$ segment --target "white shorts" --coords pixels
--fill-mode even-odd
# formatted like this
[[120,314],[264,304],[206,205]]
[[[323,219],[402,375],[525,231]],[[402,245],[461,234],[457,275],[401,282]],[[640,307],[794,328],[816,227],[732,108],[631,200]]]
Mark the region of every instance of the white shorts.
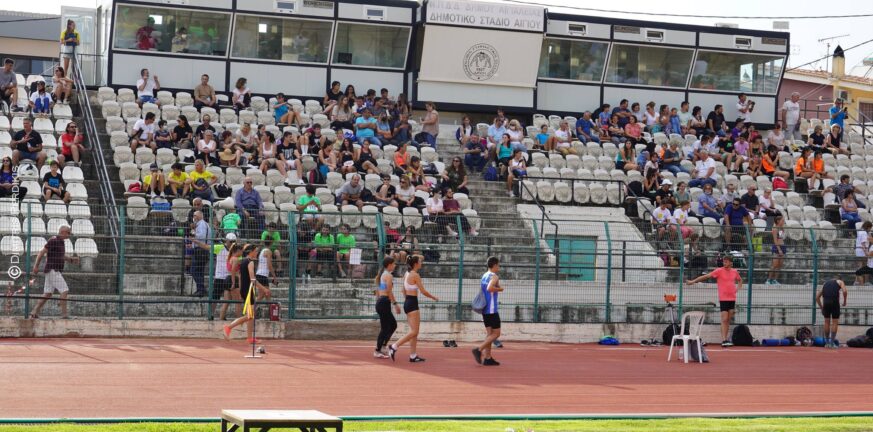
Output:
[[285,161],[286,167],[292,169],[296,169],[296,159],[288,160],[286,159]]
[[46,273],[45,279],[44,290],[44,294],[51,294],[55,291],[61,294],[67,293],[69,290],[66,282],[63,277],[62,273],[55,270],[53,270]]

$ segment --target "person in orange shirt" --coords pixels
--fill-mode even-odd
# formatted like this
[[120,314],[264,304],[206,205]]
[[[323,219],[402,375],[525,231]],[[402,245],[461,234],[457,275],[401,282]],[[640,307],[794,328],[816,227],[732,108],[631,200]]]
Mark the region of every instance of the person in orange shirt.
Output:
[[815,173],[815,179],[829,179],[833,180],[834,178],[833,174],[827,171],[824,161],[823,162],[822,152],[815,152],[813,162],[813,169]]
[[806,147],[802,152],[801,157],[798,158],[794,169],[796,177],[808,179],[809,189],[813,189],[815,184],[815,180],[817,176],[813,166],[812,154],[812,150]]
[[777,162],[778,160],[778,149],[774,146],[769,146],[763,156],[761,161],[762,167],[762,172],[766,175],[772,178],[773,176],[780,177],[786,181],[790,178],[790,173],[785,171],[779,170]]

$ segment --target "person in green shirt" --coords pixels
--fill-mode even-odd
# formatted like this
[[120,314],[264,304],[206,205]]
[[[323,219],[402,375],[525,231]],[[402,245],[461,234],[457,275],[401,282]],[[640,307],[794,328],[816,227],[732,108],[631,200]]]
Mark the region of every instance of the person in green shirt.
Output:
[[221,224],[222,230],[226,233],[237,233],[239,229],[241,222],[241,218],[239,214],[235,212],[228,212],[222,219]]
[[330,232],[330,227],[323,225],[319,233],[316,234],[313,240],[314,248],[310,252],[311,261],[309,265],[309,273],[312,274],[314,268],[316,276],[321,274],[322,264],[328,264],[335,258],[334,247],[336,245],[335,238]]
[[317,214],[322,210],[322,204],[319,198],[315,195],[316,189],[314,185],[310,184],[306,186],[306,194],[298,198],[296,206],[298,211],[302,213],[301,218],[314,221],[316,231],[319,230],[324,220],[323,217]]
[[270,247],[275,268],[278,275],[283,267],[283,265],[279,263],[280,259],[280,253],[279,249],[281,240],[281,235],[275,222],[270,222],[261,234],[261,242],[266,241],[269,237],[272,241]]
[[[336,259],[339,272],[342,278],[347,277],[347,274],[351,274],[351,264],[349,263],[350,255],[350,250],[356,246],[356,240],[354,235],[350,234],[350,226],[347,224],[342,224],[340,228],[340,232],[336,237],[336,243],[338,247],[336,254]],[[344,264],[348,270],[344,272]]]

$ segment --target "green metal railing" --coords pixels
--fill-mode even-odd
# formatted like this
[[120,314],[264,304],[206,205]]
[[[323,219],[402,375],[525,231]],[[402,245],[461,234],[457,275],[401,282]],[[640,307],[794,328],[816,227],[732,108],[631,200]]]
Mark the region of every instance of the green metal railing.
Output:
[[[426,288],[441,299],[440,303],[421,298],[424,319],[455,321],[479,319],[468,307],[476,292],[489,255],[501,259],[501,278],[507,290],[501,294],[501,317],[507,321],[588,323],[615,322],[662,322],[665,317],[664,294],[677,294],[679,310],[717,311],[718,294],[714,282],[688,286],[685,281],[715,269],[724,254],[733,254],[744,281],[738,288],[738,320],[755,324],[813,324],[818,320],[814,296],[823,282],[840,274],[849,286],[861,261],[855,257],[854,232],[840,228],[787,226],[784,230],[787,249],[783,269],[773,269],[772,231],[739,227],[730,232],[732,241],[727,243],[723,226],[696,224],[686,238],[679,226],[654,227],[650,222],[580,216],[563,220],[551,214],[548,233],[543,233],[542,216],[484,219],[474,215],[457,215],[432,223],[396,215],[322,213],[318,219],[302,219],[298,213],[265,213],[267,223],[273,222],[281,237],[276,267],[280,284],[271,286],[274,301],[281,305],[283,319],[374,318],[373,280],[384,257],[421,253],[426,257],[422,275]],[[218,262],[214,253],[209,253],[203,269],[206,296],[195,298],[190,257],[190,231],[184,209],[163,212],[119,206],[119,239],[106,234],[105,218],[117,212],[91,205],[89,221],[96,232],[87,233],[87,222],[69,217],[62,222],[74,225],[67,255],[82,254],[81,264],[66,263],[65,276],[71,289],[70,309],[73,316],[112,316],[122,319],[153,317],[216,319],[216,307],[232,301],[219,295],[215,277],[227,263]],[[10,215],[0,220],[5,254],[10,255],[8,238],[21,236],[23,276],[12,283],[24,287],[24,296],[9,298],[14,316],[32,314],[34,299],[41,295],[42,276],[30,273],[37,246],[59,225],[46,208],[29,208],[26,201],[22,206],[18,236]],[[360,263],[351,264],[337,244],[312,251],[316,226],[329,226],[329,235],[336,236],[342,224],[348,222],[360,253]],[[873,326],[873,288],[853,287],[844,322]],[[231,210],[217,207],[205,210],[215,234],[206,240],[211,250],[225,239],[220,219]],[[246,224],[237,231],[239,242],[260,244],[261,231]],[[406,264],[399,262],[395,288],[399,293]],[[51,300],[41,314],[56,315],[57,303]],[[401,241],[409,225],[418,227],[414,234]],[[468,224],[486,234],[469,236]],[[771,271],[777,273],[778,285],[768,283]],[[98,251],[82,250],[91,239]],[[446,224],[459,234],[454,238],[445,228]],[[115,256],[114,244],[121,245]]]

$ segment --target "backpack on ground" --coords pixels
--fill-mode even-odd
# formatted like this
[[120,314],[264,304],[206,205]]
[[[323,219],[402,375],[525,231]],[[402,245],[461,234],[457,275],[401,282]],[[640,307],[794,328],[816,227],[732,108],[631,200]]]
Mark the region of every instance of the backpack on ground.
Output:
[[868,329],[865,334],[867,337],[873,339],[873,327],[872,327]]
[[705,347],[701,344],[698,352],[698,344],[696,343],[690,342],[688,347],[689,357],[689,361],[708,363],[709,361],[708,356],[705,350]]
[[799,343],[803,344],[805,340],[810,340],[813,336],[812,332],[809,328],[804,326],[797,329],[796,333],[795,338]]
[[734,328],[732,333],[731,342],[736,346],[753,346],[754,340],[750,331],[749,327],[746,325],[739,325]]
[[485,170],[483,177],[485,181],[497,181],[499,177],[497,169],[493,166],[488,166]]
[[866,335],[859,335],[848,340],[846,343],[848,347],[859,348],[865,347],[869,339]]
[[484,310],[487,305],[487,302],[484,294],[481,288],[473,299],[471,303],[471,308],[475,313],[482,314]]

